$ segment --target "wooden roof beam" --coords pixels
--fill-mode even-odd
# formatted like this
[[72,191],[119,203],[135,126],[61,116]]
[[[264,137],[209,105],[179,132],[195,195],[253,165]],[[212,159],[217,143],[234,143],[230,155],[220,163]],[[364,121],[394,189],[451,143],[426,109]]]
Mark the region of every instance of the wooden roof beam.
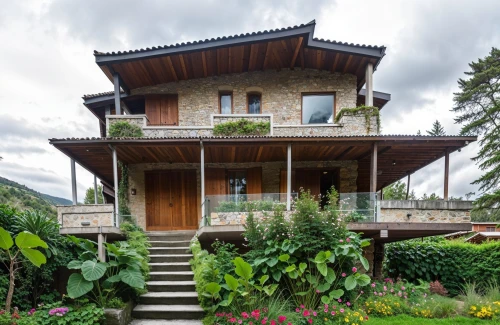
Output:
[[343,70],[344,75],[348,70],[353,58],[353,55],[349,55],[349,56]]
[[172,63],[171,58],[170,56],[167,56],[166,59],[168,67],[173,76],[175,81],[177,81],[179,80],[175,70]]
[[295,64],[301,48],[303,41],[303,37],[299,37],[294,53],[291,61],[290,68],[290,69],[294,69]]
[[179,54],[179,57],[182,70],[184,77],[185,81],[186,80],[188,79],[188,75],[185,62],[184,59],[184,58],[183,54]]
[[331,72],[334,73],[336,71],[340,57],[340,53],[337,53],[335,56],[331,69]]
[[267,68],[269,60],[271,55],[272,47],[272,42],[268,42],[267,44],[265,57],[263,65],[262,70],[265,70]]
[[206,54],[204,50],[202,53],[202,57],[203,73],[204,77],[207,77],[208,75],[207,71],[207,67]]

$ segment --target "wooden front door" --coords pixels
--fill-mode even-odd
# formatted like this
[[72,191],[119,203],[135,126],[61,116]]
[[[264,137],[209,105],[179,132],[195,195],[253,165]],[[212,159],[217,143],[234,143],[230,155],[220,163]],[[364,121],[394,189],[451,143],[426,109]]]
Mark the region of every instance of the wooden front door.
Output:
[[198,221],[197,179],[195,170],[171,170],[167,171],[153,171],[145,173],[146,220],[147,230],[174,230],[197,229]]

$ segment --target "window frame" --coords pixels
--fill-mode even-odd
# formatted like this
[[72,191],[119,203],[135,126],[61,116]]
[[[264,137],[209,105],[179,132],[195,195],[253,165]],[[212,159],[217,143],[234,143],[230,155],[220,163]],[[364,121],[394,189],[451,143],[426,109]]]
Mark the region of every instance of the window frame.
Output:
[[[496,227],[492,226],[487,226],[486,228],[486,232],[496,232]],[[494,228],[493,229],[493,230],[490,229]]]
[[[262,93],[254,91],[252,92],[247,92],[246,97],[246,112],[247,114],[258,115],[263,114],[263,108],[262,97]],[[260,111],[258,114],[249,112],[249,96],[251,96],[252,95],[258,95],[260,98]]]
[[222,113],[221,97],[223,96],[230,95],[231,99],[231,113],[228,114],[235,114],[234,113],[234,100],[233,91],[219,91],[218,94],[219,114],[226,114],[228,113]]
[[[227,195],[242,195],[240,194],[231,194],[230,175],[232,173],[240,172],[244,172],[245,174],[245,179],[247,182],[247,169],[243,168],[229,168],[231,169],[226,169],[226,181]],[[243,194],[246,195],[248,195],[248,193]]]
[[[301,125],[323,125],[325,124],[330,125],[334,125],[335,123],[335,119],[337,111],[337,97],[336,92],[330,92],[302,92],[301,95],[301,113],[300,117]],[[303,100],[305,96],[333,96],[333,105],[332,109],[333,113],[333,122],[331,123],[303,123]]]

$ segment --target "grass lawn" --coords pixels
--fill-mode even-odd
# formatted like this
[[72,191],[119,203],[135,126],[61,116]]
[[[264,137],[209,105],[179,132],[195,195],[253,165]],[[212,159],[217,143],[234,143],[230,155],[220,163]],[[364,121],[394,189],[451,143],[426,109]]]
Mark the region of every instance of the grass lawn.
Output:
[[494,321],[482,320],[475,318],[456,317],[444,319],[432,319],[418,318],[412,317],[405,315],[401,315],[397,316],[383,318],[379,318],[371,317],[367,323],[369,325],[436,325],[488,325],[499,324],[498,320]]

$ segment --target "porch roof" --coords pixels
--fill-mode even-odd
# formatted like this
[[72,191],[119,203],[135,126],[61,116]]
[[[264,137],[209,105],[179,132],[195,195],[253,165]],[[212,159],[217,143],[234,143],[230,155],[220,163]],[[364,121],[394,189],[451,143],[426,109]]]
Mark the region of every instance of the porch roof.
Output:
[[200,163],[200,142],[203,142],[205,150],[205,163],[230,163],[287,161],[287,144],[292,143],[292,168],[294,161],[314,161],[353,160],[358,161],[358,191],[369,191],[370,161],[373,142],[378,143],[378,163],[377,190],[428,165],[444,156],[447,150],[451,153],[477,140],[477,137],[463,136],[439,136],[381,135],[377,136],[262,136],[216,137],[144,138],[83,138],[49,139],[50,143],[110,186],[113,182],[113,166],[110,146],[115,146],[119,160],[129,164],[146,163]]

